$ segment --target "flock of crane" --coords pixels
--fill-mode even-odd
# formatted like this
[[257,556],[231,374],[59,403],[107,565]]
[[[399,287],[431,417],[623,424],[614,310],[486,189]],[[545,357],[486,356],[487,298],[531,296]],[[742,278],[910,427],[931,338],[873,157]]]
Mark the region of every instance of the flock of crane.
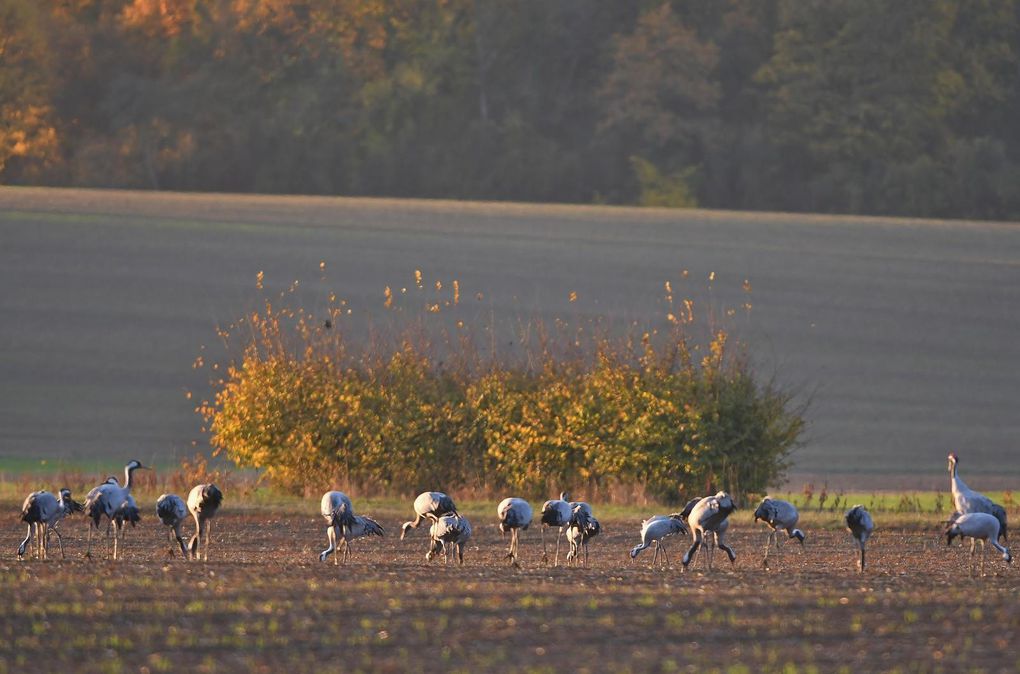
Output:
[[[49,533],[56,533],[62,558],[65,554],[58,523],[73,512],[84,512],[89,522],[86,558],[91,558],[93,529],[98,532],[103,517],[107,519],[107,540],[113,530],[113,558],[117,560],[119,544],[125,525],[138,523],[141,513],[131,493],[133,471],[147,468],[134,459],[126,465],[124,485],[112,476],[89,492],[83,506],[74,501],[66,487],[57,496],[45,491],[32,492],[24,502],[21,519],[28,524],[28,534],[17,550],[22,559],[31,541],[37,559],[46,559]],[[737,507],[726,491],[689,500],[681,512],[650,517],[641,523],[641,542],[630,550],[631,559],[653,546],[653,568],[660,557],[669,565],[664,539],[676,535],[690,535],[693,543],[681,559],[685,571],[704,545],[709,571],[715,547],[725,551],[732,565],[737,555],[725,541],[730,515]],[[986,543],[997,549],[1008,564],[1013,561],[1009,550],[998,541],[1007,542],[1006,509],[970,488],[959,478],[957,454],[948,454],[954,509],[944,531],[949,546],[956,537],[971,539],[972,573],[976,543],[982,543],[981,570],[984,574]],[[207,559],[212,521],[224,497],[215,484],[199,484],[191,490],[186,501],[175,494],[162,494],[156,502],[156,514],[169,531],[171,556],[176,542],[184,559]],[[415,518],[401,525],[401,541],[412,530],[428,522],[430,539],[426,561],[442,555],[447,563],[452,555],[463,565],[465,545],[473,532],[469,519],[459,513],[453,500],[443,492],[424,492],[413,503]],[[600,533],[601,527],[589,503],[571,501],[567,492],[544,503],[541,512],[543,562],[549,562],[544,531],[557,528],[554,564],[559,565],[560,538],[565,536],[569,546],[566,562],[588,564],[588,542]],[[327,522],[328,547],[318,555],[321,562],[334,555],[334,564],[351,559],[351,541],[368,536],[384,536],[384,530],[373,518],[355,514],[351,498],[339,491],[328,491],[321,498],[320,513]],[[796,527],[800,516],[795,504],[766,496],[754,511],[754,520],[763,522],[769,529],[762,565],[768,569],[771,546],[780,549],[780,530],[803,546],[806,534]],[[496,507],[500,532],[511,537],[505,558],[518,567],[520,534],[531,526],[534,512],[526,499],[506,498]],[[856,505],[845,513],[844,521],[860,551],[857,568],[864,572],[866,544],[876,525],[864,505]],[[195,520],[195,533],[186,544],[180,528],[190,515]]]

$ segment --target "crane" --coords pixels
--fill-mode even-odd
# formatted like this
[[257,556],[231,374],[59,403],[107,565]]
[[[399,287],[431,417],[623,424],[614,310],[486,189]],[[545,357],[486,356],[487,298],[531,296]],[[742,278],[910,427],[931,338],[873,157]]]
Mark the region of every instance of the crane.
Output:
[[334,554],[334,563],[338,564],[340,555],[335,554],[339,544],[343,547],[342,555],[344,563],[351,559],[350,542],[357,538],[371,535],[384,536],[384,530],[374,519],[364,516],[355,516],[351,501],[347,495],[338,491],[328,491],[323,496],[320,503],[320,513],[328,522],[327,532],[328,546],[319,556],[320,561],[325,561],[330,554]]
[[860,549],[860,557],[858,563],[859,572],[863,573],[865,569],[865,553],[866,543],[874,529],[874,523],[872,518],[863,505],[857,504],[845,513],[845,522],[848,529],[857,543]]
[[414,520],[403,523],[401,531],[401,541],[410,529],[419,527],[422,522],[428,520],[434,523],[438,518],[446,514],[456,513],[456,507],[452,499],[443,492],[425,492],[418,495],[412,505],[416,515]]
[[519,543],[520,531],[529,529],[533,516],[533,512],[531,506],[526,500],[514,497],[509,497],[500,502],[497,508],[500,532],[505,535],[508,530],[512,536],[506,557],[510,560],[513,566],[519,567]]
[[1005,509],[983,494],[969,488],[958,475],[958,456],[951,452],[948,456],[948,469],[951,479],[951,490],[954,501],[954,505],[957,513],[962,514],[981,512],[993,515],[1000,522],[999,534],[1004,541],[1008,541],[1007,528],[1007,518]]
[[570,521],[572,514],[572,509],[569,502],[570,498],[569,492],[560,492],[559,499],[548,500],[543,504],[541,513],[543,554],[543,563],[547,563],[548,559],[545,540],[545,532],[547,528],[554,527],[558,528],[556,539],[556,548],[554,566],[558,566],[558,558],[560,542],[560,538]]
[[653,569],[660,551],[668,566],[669,562],[663,540],[670,536],[678,534],[687,534],[688,530],[685,526],[680,512],[665,516],[661,515],[650,517],[642,522],[641,533],[642,543],[631,549],[630,555],[633,560],[638,554],[654,544],[654,552],[652,562]]
[[438,553],[444,553],[445,562],[449,563],[449,553],[454,552],[457,556],[460,564],[463,565],[463,551],[465,543],[471,538],[472,529],[468,519],[454,512],[436,518],[430,528],[430,548],[426,555],[426,560],[431,561]]
[[790,538],[797,538],[803,549],[805,534],[799,529],[795,528],[799,518],[799,513],[795,505],[785,500],[764,497],[754,514],[754,522],[763,521],[770,529],[765,545],[765,552],[762,564],[764,568],[768,568],[768,561],[770,549],[770,543],[774,542],[778,554],[779,546],[778,530],[785,530]]
[[[1012,564],[1012,557],[1009,549],[998,543],[999,531],[999,522],[994,516],[987,513],[976,512],[958,515],[949,525],[945,531],[947,545],[951,545],[954,537],[970,537],[975,541],[980,540],[982,545],[981,566],[981,575],[984,575],[984,566],[986,554],[986,542],[989,543],[1001,553],[1004,561],[1008,564]],[[974,571],[974,546],[971,546],[971,575]]]
[[164,493],[156,500],[156,513],[160,520],[168,529],[168,536],[171,544],[168,550],[168,556],[173,557],[173,540],[176,539],[183,559],[187,560],[189,556],[188,548],[181,533],[181,526],[188,516],[188,511],[185,501],[175,494]]
[[591,506],[585,502],[571,502],[572,512],[571,519],[567,526],[566,535],[570,548],[566,557],[567,561],[576,563],[581,549],[583,549],[584,555],[583,566],[588,567],[588,542],[602,531],[599,521],[594,517]]
[[[100,520],[105,516],[113,526],[114,538],[113,559],[119,559],[119,541],[124,521],[130,515],[126,512],[120,513],[122,507],[128,499],[132,485],[134,471],[139,469],[148,470],[148,468],[136,460],[131,460],[125,466],[125,482],[122,487],[114,477],[107,478],[105,482],[95,487],[88,493],[84,506],[85,515],[89,518],[88,542],[85,557],[91,559],[92,532],[94,528],[98,531]],[[106,534],[109,536],[109,526]]]
[[18,548],[17,557],[22,559],[34,532],[36,540],[33,546],[38,559],[45,559],[48,555],[48,537],[50,531],[56,533],[62,559],[65,558],[61,534],[57,525],[65,517],[74,513],[83,511],[83,506],[72,499],[70,490],[66,487],[59,490],[59,496],[55,496],[47,491],[32,492],[23,503],[21,520],[28,524],[28,534]]
[[[716,546],[726,552],[732,565],[735,561],[736,554],[724,541],[724,535],[729,526],[728,517],[736,508],[732,498],[725,491],[720,491],[716,495],[689,501],[685,510],[693,541],[691,548],[683,556],[682,562],[685,572],[699,548],[703,545],[708,534],[714,534]],[[707,551],[708,570],[711,572],[714,547],[709,544]]]
[[196,523],[196,532],[189,544],[192,559],[202,559],[208,562],[208,551],[211,535],[211,520],[216,514],[223,500],[223,494],[214,483],[196,485],[190,492],[187,501],[188,508]]

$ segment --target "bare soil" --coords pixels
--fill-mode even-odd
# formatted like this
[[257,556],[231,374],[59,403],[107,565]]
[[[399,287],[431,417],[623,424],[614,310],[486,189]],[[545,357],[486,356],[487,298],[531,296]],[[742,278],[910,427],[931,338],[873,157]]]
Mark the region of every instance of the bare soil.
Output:
[[638,521],[604,520],[605,533],[591,542],[589,568],[544,565],[538,526],[523,533],[521,569],[508,566],[494,518],[474,518],[475,533],[463,566],[424,561],[427,534],[421,529],[399,541],[400,512],[378,514],[387,536],[354,542],[355,559],[344,567],[317,561],[326,542],[322,520],[312,515],[228,510],[217,517],[209,563],[168,559],[166,537],[153,516],[128,533],[123,561],[82,560],[85,527],[80,517],[64,523],[68,560],[15,561],[20,528],[4,527],[0,565],[0,600],[6,608],[0,627],[0,670],[143,671],[518,671],[787,671],[1016,671],[1020,664],[1020,575],[992,552],[987,556],[986,576],[972,575],[966,549],[945,547],[936,530],[880,528],[869,547],[869,567],[863,575],[854,570],[856,552],[849,535],[834,528],[809,529],[805,548],[787,543],[768,571],[760,566],[765,531],[749,525],[732,526],[729,541],[739,556],[732,567],[719,550],[710,574],[698,559],[686,574],[678,569],[688,539],[670,539],[671,569],[650,569],[651,549],[631,561],[628,550],[638,542]]

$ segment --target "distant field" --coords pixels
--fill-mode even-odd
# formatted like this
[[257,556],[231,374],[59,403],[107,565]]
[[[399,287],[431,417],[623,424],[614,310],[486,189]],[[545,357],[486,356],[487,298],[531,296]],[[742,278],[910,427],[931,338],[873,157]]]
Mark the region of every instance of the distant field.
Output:
[[151,514],[127,534],[123,562],[81,560],[85,524],[80,517],[64,523],[68,560],[15,562],[12,555],[23,532],[5,526],[0,539],[0,600],[6,608],[0,632],[0,673],[39,668],[96,672],[161,671],[473,672],[488,671],[556,672],[802,672],[1015,671],[1020,665],[1014,634],[1020,633],[1020,595],[1016,570],[990,553],[984,577],[972,577],[965,547],[945,548],[935,520],[905,527],[882,520],[869,548],[869,569],[862,577],[854,571],[855,549],[834,515],[805,517],[806,546],[785,545],[768,572],[761,568],[763,529],[742,518],[731,527],[729,542],[738,554],[734,567],[717,550],[715,571],[706,574],[699,559],[690,572],[681,574],[679,560],[690,540],[678,537],[667,541],[672,568],[651,570],[651,550],[631,561],[627,551],[639,541],[637,516],[603,516],[604,533],[590,543],[590,569],[543,565],[538,526],[522,534],[520,571],[507,567],[493,509],[470,513],[475,530],[462,567],[425,562],[426,535],[418,530],[401,542],[396,532],[410,509],[358,508],[379,518],[388,536],[355,543],[352,564],[339,567],[318,562],[317,554],[325,545],[324,524],[311,508],[281,510],[238,509],[229,501],[216,521],[209,563],[166,559],[166,534]]
[[[963,477],[986,488],[1010,488],[1020,473],[1020,415],[1016,412],[1020,374],[1020,225],[668,210],[355,199],[197,195],[103,191],[0,188],[0,465],[24,467],[63,460],[91,470],[121,465],[128,456],[166,466],[206,445],[191,407],[208,392],[209,371],[190,367],[202,346],[215,346],[215,329],[255,305],[255,274],[265,271],[267,290],[282,291],[299,278],[301,299],[308,308],[323,304],[330,290],[349,301],[353,320],[380,320],[384,287],[412,286],[414,269],[422,269],[426,284],[457,279],[479,315],[585,318],[603,314],[622,326],[631,320],[664,327],[663,282],[671,280],[676,294],[724,310],[744,302],[743,280],[753,285],[751,314],[737,313],[732,325],[751,349],[762,371],[811,399],[807,444],[795,457],[795,491],[802,475],[864,490],[884,481],[920,489],[943,488],[946,451],[959,452]],[[319,262],[326,262],[325,283],[319,281]]]

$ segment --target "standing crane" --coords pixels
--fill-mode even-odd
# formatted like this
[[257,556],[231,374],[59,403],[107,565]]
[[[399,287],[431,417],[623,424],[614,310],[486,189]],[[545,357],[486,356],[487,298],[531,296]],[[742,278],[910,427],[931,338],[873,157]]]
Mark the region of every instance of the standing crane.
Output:
[[599,521],[594,517],[591,506],[585,502],[571,502],[572,512],[571,519],[567,526],[566,535],[570,548],[566,557],[567,561],[576,563],[578,559],[580,550],[583,549],[584,556],[583,565],[588,566],[588,542],[602,531]]
[[425,492],[418,495],[412,505],[416,515],[414,520],[403,523],[401,531],[401,541],[410,529],[419,527],[424,521],[428,520],[435,523],[441,516],[452,513],[456,514],[456,507],[452,499],[443,492]]
[[660,515],[651,517],[642,522],[641,533],[642,542],[631,550],[630,555],[633,560],[638,554],[654,544],[654,552],[651,565],[653,569],[660,551],[668,567],[669,561],[663,541],[667,537],[678,534],[687,534],[688,530],[685,526],[680,512],[665,516]]
[[858,563],[859,572],[863,573],[865,569],[865,553],[866,543],[874,529],[874,523],[870,515],[863,505],[857,504],[845,513],[845,522],[848,529],[857,543],[860,549],[860,557]]
[[1005,509],[1000,505],[995,503],[985,495],[969,488],[958,475],[958,456],[954,453],[948,453],[948,469],[951,479],[951,489],[955,508],[957,513],[962,514],[980,512],[993,515],[998,521],[1000,526],[999,533],[1003,540],[1008,542],[1007,527],[1007,518]]
[[[715,535],[715,546],[725,551],[732,565],[736,557],[734,552],[724,541],[725,533],[729,526],[728,517],[736,508],[732,498],[723,490],[715,495],[688,502],[684,512],[688,512],[687,520],[693,539],[692,545],[683,557],[682,562],[685,572],[701,546],[706,543],[707,535]],[[706,552],[708,571],[712,569],[714,546],[708,545]]]
[[543,554],[543,563],[547,563],[548,559],[545,540],[545,532],[547,528],[554,527],[558,529],[556,537],[556,548],[554,566],[558,566],[558,558],[560,542],[560,538],[570,521],[572,514],[572,509],[569,502],[570,496],[568,492],[561,492],[559,499],[548,500],[543,504],[541,513]]
[[[970,537],[975,541],[980,540],[982,545],[981,564],[981,576],[985,574],[984,567],[986,552],[986,542],[989,543],[1001,553],[1004,561],[1008,564],[1012,564],[1012,557],[1009,549],[998,543],[999,531],[999,522],[994,516],[987,513],[969,513],[957,516],[949,525],[945,531],[947,539],[947,545],[951,545],[954,537]],[[974,572],[974,545],[971,549],[971,576]]]
[[497,510],[500,532],[505,536],[506,532],[510,531],[511,539],[506,558],[510,560],[513,566],[519,567],[519,543],[520,531],[529,529],[533,516],[533,512],[529,503],[521,498],[510,497],[505,499],[498,505]]
[[196,485],[189,494],[187,501],[188,508],[196,523],[196,532],[189,544],[192,559],[201,559],[208,562],[208,549],[210,542],[212,525],[211,520],[216,514],[223,500],[223,494],[216,485],[211,483]]
[[[129,500],[134,471],[140,469],[149,469],[136,460],[131,460],[125,466],[125,482],[122,487],[114,477],[110,477],[103,483],[94,488],[88,493],[84,506],[85,514],[89,519],[88,542],[85,557],[91,559],[92,532],[94,528],[98,532],[100,521],[105,516],[113,526],[114,538],[113,559],[119,559],[119,541],[124,521],[131,516],[127,511],[121,512],[122,507]],[[109,525],[106,533],[109,538]]]
[[[338,491],[329,491],[323,495],[320,505],[320,513],[329,523],[327,528],[328,548],[320,553],[319,560],[324,562],[330,554],[334,554],[334,564],[339,564],[339,558],[342,554],[345,563],[351,559],[350,542],[357,538],[371,535],[384,536],[384,529],[372,518],[354,515],[352,503],[347,495]],[[338,546],[342,546],[342,553],[336,554]]]
[[188,511],[185,501],[175,494],[163,494],[156,500],[156,513],[160,520],[168,529],[168,536],[171,544],[168,550],[168,557],[174,557],[173,540],[176,539],[181,551],[182,559],[187,560],[189,556],[188,548],[181,533],[181,526],[188,516]]
[[38,559],[42,560],[48,557],[48,539],[50,531],[56,533],[62,559],[65,558],[61,534],[57,525],[65,517],[74,513],[83,511],[83,506],[72,499],[70,490],[66,487],[59,490],[59,498],[47,491],[32,492],[23,502],[21,521],[28,523],[28,534],[18,549],[17,556],[20,560],[24,557],[27,546],[35,533],[33,548]]
[[765,497],[759,505],[754,514],[754,522],[763,521],[770,529],[765,545],[765,553],[762,562],[763,567],[767,569],[770,549],[770,543],[774,542],[778,554],[779,548],[778,530],[785,530],[790,538],[797,538],[803,549],[805,534],[799,529],[795,528],[799,518],[799,513],[795,505],[784,500]]
[[445,563],[449,563],[449,557],[451,552],[457,555],[460,564],[464,565],[463,552],[464,546],[471,536],[472,529],[468,519],[454,512],[439,516],[430,527],[430,548],[426,555],[426,560],[430,561],[439,553],[444,553]]

